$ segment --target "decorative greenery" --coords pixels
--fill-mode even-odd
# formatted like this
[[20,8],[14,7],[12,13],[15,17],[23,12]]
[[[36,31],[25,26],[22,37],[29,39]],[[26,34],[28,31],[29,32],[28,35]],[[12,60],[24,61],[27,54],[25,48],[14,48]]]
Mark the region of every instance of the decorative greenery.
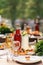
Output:
[[43,40],[39,41],[36,45],[36,50],[35,51],[37,55],[42,56],[43,56]]
[[0,34],[12,33],[14,31],[10,29],[11,28],[0,26]]

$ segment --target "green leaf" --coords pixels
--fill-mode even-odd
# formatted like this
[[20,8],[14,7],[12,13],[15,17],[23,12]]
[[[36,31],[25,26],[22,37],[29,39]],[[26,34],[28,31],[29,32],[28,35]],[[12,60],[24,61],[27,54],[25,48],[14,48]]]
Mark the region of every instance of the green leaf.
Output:
[[36,50],[35,51],[37,55],[43,55],[43,40],[39,41],[35,46],[36,46]]

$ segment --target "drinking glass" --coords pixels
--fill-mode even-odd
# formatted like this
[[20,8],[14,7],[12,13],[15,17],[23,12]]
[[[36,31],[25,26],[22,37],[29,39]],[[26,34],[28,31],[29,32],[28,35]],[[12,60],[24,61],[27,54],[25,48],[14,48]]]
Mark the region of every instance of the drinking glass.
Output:
[[13,52],[14,50],[14,55],[17,56],[18,56],[18,52],[20,47],[20,42],[18,41],[13,41],[12,48]]

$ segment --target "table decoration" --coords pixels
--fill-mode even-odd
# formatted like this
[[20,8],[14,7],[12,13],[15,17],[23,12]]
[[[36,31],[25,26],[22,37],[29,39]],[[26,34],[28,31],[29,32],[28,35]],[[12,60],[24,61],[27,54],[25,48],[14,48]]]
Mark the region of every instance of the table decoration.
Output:
[[36,45],[35,53],[36,51],[36,55],[43,56],[43,40],[41,40],[37,43],[36,43],[35,47]]

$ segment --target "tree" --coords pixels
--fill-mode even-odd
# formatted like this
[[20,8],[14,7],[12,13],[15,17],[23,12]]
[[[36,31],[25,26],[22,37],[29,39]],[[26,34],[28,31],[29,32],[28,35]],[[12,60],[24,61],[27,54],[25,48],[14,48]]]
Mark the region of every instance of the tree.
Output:
[[9,4],[9,8],[10,8],[9,10],[10,16],[9,16],[12,20],[12,24],[14,28],[14,21],[17,17],[17,7],[19,4],[20,0],[8,0]]
[[1,15],[5,15],[7,10],[8,10],[8,4],[7,0],[0,0],[0,13]]
[[25,17],[26,18],[33,18],[33,19],[37,17],[38,16],[42,18],[43,18],[43,0],[0,0],[0,14],[4,17],[10,18],[12,20],[12,24],[14,28],[14,20],[20,17],[21,18]]
[[37,16],[42,17],[43,17],[43,0],[29,0],[29,17],[32,18],[36,18]]

